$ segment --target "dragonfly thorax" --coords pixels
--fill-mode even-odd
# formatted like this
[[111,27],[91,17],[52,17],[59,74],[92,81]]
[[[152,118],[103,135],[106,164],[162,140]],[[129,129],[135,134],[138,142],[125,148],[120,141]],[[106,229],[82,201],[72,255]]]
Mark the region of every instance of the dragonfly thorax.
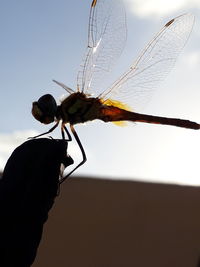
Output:
[[72,94],[65,99],[63,101],[59,107],[58,105],[57,120],[62,119],[63,123],[68,123],[73,124],[82,123],[96,118],[99,109],[98,108],[101,104],[98,98],[88,97],[85,94],[77,92]]

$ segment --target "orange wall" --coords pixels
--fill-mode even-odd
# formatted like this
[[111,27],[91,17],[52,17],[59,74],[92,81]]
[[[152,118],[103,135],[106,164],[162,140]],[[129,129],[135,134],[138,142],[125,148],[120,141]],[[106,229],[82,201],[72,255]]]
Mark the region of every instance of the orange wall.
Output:
[[44,229],[43,238],[39,247],[38,254],[33,267],[53,267],[57,266],[62,267],[163,267],[197,267],[198,261],[200,254],[200,189],[196,187],[192,187],[124,181],[102,180],[82,178],[71,178],[62,185],[60,194],[57,198]]

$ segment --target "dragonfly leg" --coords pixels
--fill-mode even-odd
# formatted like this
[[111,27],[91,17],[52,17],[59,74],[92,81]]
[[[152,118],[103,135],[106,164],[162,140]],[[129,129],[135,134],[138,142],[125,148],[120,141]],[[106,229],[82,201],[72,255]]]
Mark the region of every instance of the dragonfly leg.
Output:
[[[70,128],[74,136],[81,151],[83,159],[82,160],[75,168],[64,177],[60,179],[60,185],[65,180],[78,168],[85,163],[87,159],[86,156],[84,149],[76,132],[73,126],[73,125],[70,124]],[[63,129],[67,130],[68,133],[68,131],[66,127]]]
[[28,139],[32,139],[37,138],[39,137],[50,133],[58,126],[59,122],[59,120],[50,130],[46,132],[33,137],[29,137]]
[[62,139],[68,141],[65,137],[64,126],[62,123],[61,130]]
[[61,126],[61,131],[62,139],[67,141],[65,138],[65,134],[63,128]]
[[64,131],[67,135],[68,137],[69,138],[65,140],[68,141],[72,141],[72,138],[67,128],[63,123],[61,128],[62,134],[63,137],[64,135]]

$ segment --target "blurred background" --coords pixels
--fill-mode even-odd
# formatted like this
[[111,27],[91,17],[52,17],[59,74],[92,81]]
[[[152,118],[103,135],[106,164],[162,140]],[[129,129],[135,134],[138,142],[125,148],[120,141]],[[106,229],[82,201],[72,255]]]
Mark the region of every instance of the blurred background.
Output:
[[[1,112],[0,135],[0,169],[3,170],[5,163],[14,148],[23,142],[29,137],[48,130],[52,125],[45,126],[41,124],[32,117],[31,112],[32,102],[37,100],[42,94],[51,93],[58,101],[65,91],[52,82],[52,78],[60,81],[72,88],[76,89],[76,76],[86,47],[87,37],[88,18],[91,1],[68,0],[48,1],[2,0],[0,14],[0,30],[1,34],[0,51],[1,73],[0,108]],[[86,175],[98,177],[108,177],[112,179],[130,179],[196,185],[200,185],[199,170],[200,132],[167,126],[138,124],[129,124],[125,127],[118,127],[110,123],[106,124],[96,121],[81,125],[77,125],[76,128],[86,152],[88,160],[81,168],[77,170],[76,175]],[[160,29],[167,22],[175,16],[191,11],[196,17],[194,28],[189,40],[174,69],[156,92],[152,99],[143,111],[144,113],[192,120],[200,123],[200,110],[199,101],[200,97],[199,82],[200,60],[200,2],[195,0],[166,1],[162,0],[126,0],[128,38],[126,46],[122,55],[110,77],[113,81],[126,70],[135,59],[147,43]],[[75,142],[69,144],[68,152],[78,163],[81,159],[81,154]],[[60,138],[60,130],[51,135],[56,138]]]
[[131,267],[135,266],[140,267],[199,267],[200,261],[199,262],[200,217],[199,213],[200,203],[200,199],[199,188],[195,187],[160,184],[129,181],[123,181],[77,177],[69,180],[62,185],[59,197],[50,213],[48,222],[45,225],[42,240],[33,267],[40,267],[44,266],[53,267],[58,265],[62,267],[68,266],[73,267],[81,266],[86,267],[90,266],[101,267]]

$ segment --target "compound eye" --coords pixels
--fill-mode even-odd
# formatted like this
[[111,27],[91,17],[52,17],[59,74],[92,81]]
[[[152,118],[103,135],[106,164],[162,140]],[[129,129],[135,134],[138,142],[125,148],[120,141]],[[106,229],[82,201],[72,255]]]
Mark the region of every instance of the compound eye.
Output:
[[48,95],[45,95],[40,98],[39,98],[38,102],[33,102],[32,107],[32,114],[34,117],[36,119],[42,123],[47,124],[48,124],[54,121],[55,119],[56,114],[57,110],[57,105],[55,99],[50,94],[46,94]]
[[38,104],[38,102],[33,102],[32,105],[32,114],[34,117],[36,119],[41,122],[42,122],[43,114],[43,113],[39,107]]

